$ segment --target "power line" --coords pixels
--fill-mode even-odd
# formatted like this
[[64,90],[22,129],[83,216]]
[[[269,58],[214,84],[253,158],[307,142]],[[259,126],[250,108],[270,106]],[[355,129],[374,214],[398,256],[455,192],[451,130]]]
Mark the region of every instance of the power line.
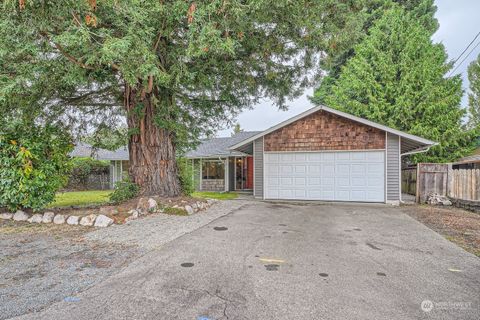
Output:
[[472,49],[462,60],[453,71],[449,73],[449,76],[453,74],[463,63],[471,54],[480,44],[480,42],[478,42]]
[[480,32],[478,32],[474,38],[469,44],[463,51],[455,60],[453,63],[454,66],[456,63],[468,49],[474,42],[477,39],[480,34]]

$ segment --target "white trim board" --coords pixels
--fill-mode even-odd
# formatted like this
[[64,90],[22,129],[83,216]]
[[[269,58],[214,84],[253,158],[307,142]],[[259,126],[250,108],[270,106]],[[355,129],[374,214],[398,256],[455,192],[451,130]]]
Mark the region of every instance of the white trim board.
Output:
[[358,122],[378,129],[390,133],[427,145],[433,145],[437,144],[436,142],[420,137],[397,130],[353,115],[334,109],[322,105],[314,107],[306,111],[276,125],[270,128],[236,144],[228,149],[233,150],[238,148],[268,134],[318,111],[323,110],[330,113],[335,114],[341,117],[349,119],[353,121]]

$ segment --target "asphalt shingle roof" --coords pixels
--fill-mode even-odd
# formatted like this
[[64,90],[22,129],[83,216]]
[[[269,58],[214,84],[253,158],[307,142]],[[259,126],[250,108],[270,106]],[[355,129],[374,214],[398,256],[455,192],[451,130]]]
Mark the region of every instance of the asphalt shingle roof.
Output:
[[229,147],[249,138],[259,133],[259,131],[248,131],[246,132],[241,132],[231,137],[225,137],[215,138],[203,140],[197,148],[186,153],[186,158],[205,158],[209,157],[230,156],[240,156],[244,154],[236,151],[229,150]]
[[91,157],[98,160],[129,160],[129,153],[127,147],[122,147],[114,151],[111,151],[103,149],[98,149],[100,148],[94,149],[91,145],[84,143],[78,143],[70,154],[70,156],[75,157]]

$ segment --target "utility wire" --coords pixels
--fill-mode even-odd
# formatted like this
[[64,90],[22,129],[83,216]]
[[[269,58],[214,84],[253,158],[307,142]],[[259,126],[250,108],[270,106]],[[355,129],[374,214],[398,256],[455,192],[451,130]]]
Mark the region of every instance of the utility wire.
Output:
[[480,34],[480,32],[478,32],[474,38],[469,44],[463,51],[455,60],[453,63],[454,66],[456,63],[468,49],[474,42],[477,39]]
[[453,74],[463,63],[471,54],[480,44],[480,42],[478,42],[472,49],[462,60],[449,74],[449,76]]

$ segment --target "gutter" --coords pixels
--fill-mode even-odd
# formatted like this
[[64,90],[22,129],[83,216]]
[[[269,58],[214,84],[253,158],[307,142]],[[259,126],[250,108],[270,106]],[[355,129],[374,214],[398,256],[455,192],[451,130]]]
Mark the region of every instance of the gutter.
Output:
[[433,143],[435,144],[431,145],[417,149],[416,149],[412,151],[400,154],[400,156],[403,156],[415,154],[428,152],[432,146],[438,145],[438,143]]

